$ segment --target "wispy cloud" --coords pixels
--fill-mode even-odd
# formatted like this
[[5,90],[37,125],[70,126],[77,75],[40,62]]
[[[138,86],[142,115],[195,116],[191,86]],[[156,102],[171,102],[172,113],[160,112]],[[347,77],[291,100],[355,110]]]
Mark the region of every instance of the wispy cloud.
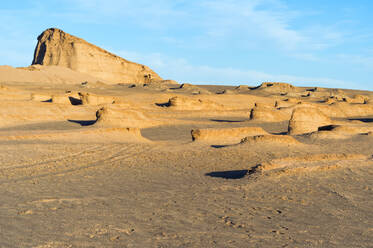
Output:
[[260,37],[271,40],[273,43],[278,44],[283,48],[289,50],[295,49],[299,43],[305,41],[305,37],[299,32],[291,28],[289,23],[294,14],[281,6],[279,1],[227,1],[223,2],[209,1],[205,1],[200,4],[207,9],[208,17],[205,23],[209,23],[208,28],[221,33],[223,29],[228,35],[233,33],[236,35],[239,33],[247,39],[249,37]]
[[[319,10],[311,12],[290,7],[286,0],[223,0],[219,1],[207,0],[194,1],[180,0],[161,0],[157,1],[143,0],[45,0],[24,1],[29,3],[22,8],[0,9],[2,20],[0,24],[0,32],[4,34],[0,39],[0,47],[7,48],[0,50],[0,64],[24,65],[31,61],[36,37],[44,28],[55,26],[63,28],[70,32],[88,40],[98,40],[98,45],[112,46],[116,50],[125,49],[136,50],[143,54],[145,49],[149,54],[145,56],[135,55],[123,56],[152,66],[165,76],[183,81],[224,83],[235,82],[286,81],[327,84],[344,87],[347,82],[333,79],[334,77],[345,78],[342,74],[332,74],[323,69],[323,74],[317,75],[318,64],[332,63],[335,67],[339,66],[345,75],[348,70],[338,61],[345,61],[345,64],[372,68],[373,63],[371,55],[358,49],[361,44],[372,44],[372,36],[369,28],[353,29],[356,22],[342,18],[336,22],[325,22],[317,17],[329,15]],[[303,71],[305,66],[312,68],[313,77],[305,78],[294,76]],[[104,37],[104,28],[111,31],[109,37]],[[143,40],[140,46],[132,43]],[[256,66],[255,60],[263,61]],[[92,32],[97,26],[97,34]],[[127,43],[133,47],[126,48]],[[277,63],[282,63],[279,69]],[[352,74],[347,78],[354,78]]]
[[[307,60],[316,56],[313,52],[336,46],[345,40],[349,34],[336,27],[336,23],[332,26],[324,25],[294,26],[294,22],[308,14],[289,9],[282,0],[235,0],[219,1],[203,0],[199,1],[167,0],[154,1],[144,0],[131,1],[127,0],[108,0],[104,1],[94,0],[65,0],[73,6],[67,14],[74,15],[77,19],[79,14],[84,16],[84,20],[105,22],[115,20],[119,22],[130,22],[142,27],[152,29],[158,29],[166,31],[171,30],[180,36],[168,35],[168,41],[173,42],[187,39],[187,43],[198,46],[203,46],[202,42],[211,45],[221,42],[234,40],[236,45],[243,46],[271,47],[276,46],[290,56]],[[183,31],[189,34],[189,36],[182,35]]]
[[192,64],[183,58],[174,58],[159,53],[147,54],[146,55],[135,52],[125,51],[117,51],[117,54],[133,61],[137,61],[141,63],[146,64],[161,74],[161,76],[173,79],[183,83],[187,82],[191,83],[202,84],[211,83],[229,85],[236,85],[245,84],[254,86],[262,82],[271,81],[292,83],[298,86],[317,86],[324,87],[347,88],[357,88],[362,87],[351,82],[330,78],[320,77],[304,77],[293,75],[275,75],[268,72],[249,70],[242,70],[230,67],[214,67],[206,65],[196,65]]

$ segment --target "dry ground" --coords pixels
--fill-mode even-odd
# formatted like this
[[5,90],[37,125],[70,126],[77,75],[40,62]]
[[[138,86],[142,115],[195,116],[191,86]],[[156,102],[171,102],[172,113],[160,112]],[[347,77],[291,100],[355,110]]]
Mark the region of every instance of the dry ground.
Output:
[[[270,104],[276,99],[286,99],[281,94],[219,86],[200,86],[201,94],[196,95],[196,89],[173,89],[169,87],[131,87],[127,85],[101,86],[62,85],[18,84],[5,84],[2,91],[0,141],[0,247],[252,247],[373,247],[373,171],[371,157],[373,153],[373,135],[362,133],[327,139],[306,135],[293,136],[297,144],[275,141],[232,142],[229,137],[216,141],[192,142],[190,131],[197,128],[227,128],[257,126],[272,134],[286,134],[288,122],[267,122],[250,120],[250,110],[257,101]],[[120,97],[122,102],[118,108],[135,110],[145,114],[146,120],[130,120],[138,123],[142,138],[131,132],[109,131],[95,127],[95,112],[100,108],[115,104],[76,105],[30,100],[30,93],[42,95],[63,95],[66,91],[81,92]],[[167,107],[167,100],[175,96],[209,100],[201,103],[202,109],[193,110],[193,106]],[[334,121],[361,125],[369,129],[373,124],[369,115],[333,118]],[[263,172],[254,169],[260,164],[285,158],[278,163],[283,167]],[[302,97],[303,101],[320,104],[321,98]],[[337,158],[318,159],[319,154],[338,154]],[[351,97],[357,93],[370,95],[370,92],[344,91]],[[107,128],[114,128],[128,121],[109,123]],[[155,120],[157,124],[143,128],[139,126]],[[345,159],[342,154],[361,154]],[[225,89],[232,94],[214,94]],[[224,105],[221,109],[209,101]]]

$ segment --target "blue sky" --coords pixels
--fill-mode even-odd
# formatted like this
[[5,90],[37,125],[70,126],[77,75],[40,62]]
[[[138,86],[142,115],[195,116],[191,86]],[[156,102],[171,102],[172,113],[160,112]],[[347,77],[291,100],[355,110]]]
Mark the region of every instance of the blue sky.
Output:
[[315,0],[311,1],[301,0],[165,0],[152,1],[142,0],[51,0],[47,1],[33,0],[3,1],[0,7],[0,65],[25,66],[31,63],[37,36],[44,30],[51,27],[57,27],[130,60],[148,65],[163,77],[191,83],[236,85],[241,84],[256,85],[264,81],[281,81],[303,86],[316,86],[363,89],[373,90],[372,72],[373,68],[373,1],[367,0]]

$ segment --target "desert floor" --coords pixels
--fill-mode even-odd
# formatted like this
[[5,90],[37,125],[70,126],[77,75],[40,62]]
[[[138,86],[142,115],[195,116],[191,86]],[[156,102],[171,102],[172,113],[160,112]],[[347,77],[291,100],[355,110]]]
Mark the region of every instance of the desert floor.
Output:
[[[0,247],[373,247],[373,137],[370,131],[332,134],[329,130],[300,135],[285,135],[288,130],[288,120],[278,122],[250,119],[250,109],[257,103],[270,105],[288,98],[284,93],[220,86],[174,86],[156,85],[140,86],[91,84],[77,85],[60,84],[52,85],[24,83],[4,83],[0,93],[3,100],[0,104]],[[242,143],[240,134],[234,133],[235,139],[223,131],[240,127],[261,127],[272,135],[290,137],[295,141],[257,140]],[[373,129],[373,111],[365,110],[364,114],[332,116],[332,120],[342,126],[353,125],[365,130]],[[191,130],[208,128],[222,129],[221,136],[192,141]],[[326,106],[321,99],[331,93],[326,89],[316,97],[303,95],[305,88],[293,97],[317,106]],[[96,110],[114,107],[115,111],[96,123]],[[283,166],[278,169],[258,170],[258,165],[274,161]],[[77,92],[89,92],[94,99],[81,105]],[[169,107],[168,100],[174,96],[185,97],[185,101]],[[358,93],[370,96],[371,92],[343,91],[351,98]],[[77,101],[77,105],[72,105],[68,100]],[[135,131],[120,128],[140,128]]]

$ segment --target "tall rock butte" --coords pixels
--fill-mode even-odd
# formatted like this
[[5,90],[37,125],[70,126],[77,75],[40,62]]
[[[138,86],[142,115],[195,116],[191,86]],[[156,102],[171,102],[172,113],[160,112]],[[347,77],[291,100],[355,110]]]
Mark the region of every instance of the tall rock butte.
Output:
[[76,37],[56,28],[52,28],[44,31],[38,38],[38,42],[34,54],[34,58],[32,64],[37,64],[49,66],[60,66],[69,68],[75,71],[82,72],[111,83],[126,83],[139,84],[162,80],[162,78],[149,68],[149,67],[126,60],[86,41],[80,38]]

